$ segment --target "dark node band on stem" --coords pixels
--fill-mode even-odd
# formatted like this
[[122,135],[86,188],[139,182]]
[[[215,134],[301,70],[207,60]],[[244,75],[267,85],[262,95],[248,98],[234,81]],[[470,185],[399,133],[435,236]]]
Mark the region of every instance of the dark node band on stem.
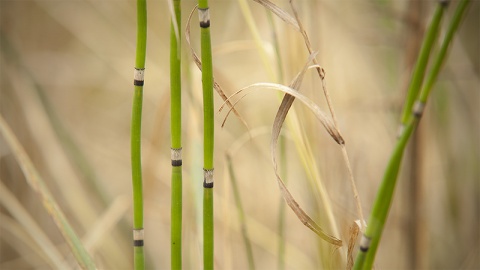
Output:
[[420,101],[416,101],[414,105],[412,113],[413,113],[414,117],[418,118],[417,119],[421,118],[422,115],[425,107],[425,103],[424,103]]
[[205,180],[203,183],[203,187],[206,188],[213,188],[214,187],[214,183],[213,182],[211,183],[207,183]]
[[213,178],[214,170],[215,169],[204,169],[204,180],[203,184],[204,188],[213,188],[214,184]]
[[176,167],[181,166],[182,166],[182,148],[176,148],[178,149],[172,148],[171,149],[171,162],[172,166]]
[[198,10],[200,25],[201,28],[209,28],[210,26],[210,21],[209,8],[199,8]]
[[143,247],[144,245],[144,232],[143,228],[141,229],[133,229],[133,246],[136,247]]
[[145,69],[143,68],[135,68],[134,73],[134,85],[137,86],[143,86],[144,84],[144,75]]
[[360,241],[360,245],[359,248],[361,252],[367,252],[370,246],[371,240],[371,238],[370,238],[365,235],[363,235]]
[[136,247],[143,247],[144,245],[144,240],[134,240],[133,242],[133,246]]
[[172,160],[171,163],[173,167],[177,167],[182,166],[182,160]]

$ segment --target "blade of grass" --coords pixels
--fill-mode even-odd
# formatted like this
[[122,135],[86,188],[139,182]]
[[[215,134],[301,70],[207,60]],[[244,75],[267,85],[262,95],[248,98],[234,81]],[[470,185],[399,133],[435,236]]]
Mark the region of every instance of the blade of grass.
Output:
[[68,221],[50,192],[27,154],[2,116],[0,116],[0,130],[5,140],[10,147],[25,176],[27,181],[30,186],[41,198],[43,206],[52,218],[68,244],[79,265],[84,269],[96,269],[95,265],[93,260],[86,250]]
[[145,64],[146,52],[147,28],[147,13],[146,0],[137,0],[137,29],[136,52],[134,79],[134,93],[132,109],[131,132],[131,160],[133,195],[133,212],[134,217],[133,224],[134,270],[142,270],[145,268],[144,247],[143,208],[142,166],[141,161],[141,128],[142,114],[143,92]]
[[58,269],[63,269],[67,268],[64,258],[47,236],[41,229],[33,218],[15,197],[0,180],[0,202],[8,211],[25,229],[25,230],[39,247],[42,247],[39,250],[45,254],[49,260],[49,265]]
[[203,103],[204,129],[204,180],[203,184],[204,188],[203,213],[203,233],[204,237],[203,241],[204,249],[204,269],[214,269],[214,236],[213,201],[214,197],[213,190],[214,182],[213,178],[214,170],[214,112],[213,89],[213,70],[210,31],[210,16],[208,2],[207,0],[198,0],[198,10],[201,35],[201,48],[202,70]]
[[177,31],[181,26],[181,0],[173,0],[173,5],[174,13],[172,14],[170,34],[170,78],[171,100],[171,159],[172,165],[171,188],[171,269],[182,269],[182,180],[182,138],[181,134],[182,126],[182,119],[181,80],[181,38]]
[[245,215],[240,194],[238,187],[236,177],[233,168],[233,166],[230,154],[227,154],[226,157],[227,165],[230,178],[231,179],[235,202],[238,210],[239,221],[241,226],[241,231],[242,237],[244,241],[247,257],[249,268],[250,270],[254,270],[255,266],[253,254],[250,239],[248,235],[246,224]]
[[[370,269],[372,268],[378,246],[389,211],[402,158],[407,142],[421,119],[431,88],[437,79],[439,71],[446,57],[446,53],[456,31],[469,3],[469,0],[463,0],[459,2],[448,28],[447,34],[442,44],[440,52],[436,56],[432,68],[427,77],[427,82],[417,97],[405,127],[398,140],[386,169],[382,183],[376,197],[368,227],[360,243],[360,251],[357,256],[354,269]],[[446,2],[439,2],[439,7],[446,8]],[[439,23],[434,19],[431,23]]]
[[[331,122],[317,105],[309,99],[298,92],[304,74],[308,67],[308,63],[314,58],[315,54],[312,54],[306,64],[304,68],[293,81],[290,87],[278,84],[270,83],[256,83],[241,89],[232,95],[229,99],[238,95],[249,88],[260,87],[267,89],[279,90],[287,94],[284,99],[278,111],[272,132],[271,147],[272,160],[273,162],[278,184],[284,198],[287,203],[297,216],[302,223],[309,228],[327,242],[337,246],[342,246],[342,241],[325,233],[323,229],[310,218],[300,207],[286,187],[278,173],[276,158],[276,146],[283,122],[294,98],[297,98],[305,104],[315,115],[335,141],[340,144],[344,142],[341,136],[334,127],[333,123]],[[220,108],[221,111],[225,104],[225,103]]]

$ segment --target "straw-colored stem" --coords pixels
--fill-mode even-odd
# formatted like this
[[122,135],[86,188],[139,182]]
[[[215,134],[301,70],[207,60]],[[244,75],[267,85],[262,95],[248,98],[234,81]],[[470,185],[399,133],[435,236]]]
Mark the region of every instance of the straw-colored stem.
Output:
[[63,213],[38,172],[24,149],[21,145],[9,126],[5,121],[1,115],[0,117],[0,132],[7,144],[10,148],[21,169],[24,174],[28,184],[40,197],[43,205],[45,209],[52,218],[69,246],[76,260],[83,269],[97,269],[91,256],[88,253]]

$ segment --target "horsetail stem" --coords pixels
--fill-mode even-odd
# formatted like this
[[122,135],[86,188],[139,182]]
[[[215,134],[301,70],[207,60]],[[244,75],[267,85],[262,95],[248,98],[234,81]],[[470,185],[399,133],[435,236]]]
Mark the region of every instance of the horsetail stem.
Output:
[[[378,246],[389,211],[402,158],[407,143],[413,132],[417,126],[422,116],[432,85],[436,80],[440,69],[445,59],[447,49],[451,43],[453,35],[456,31],[460,22],[469,3],[469,0],[461,0],[458,5],[449,26],[447,33],[440,50],[435,59],[432,68],[427,77],[426,83],[419,94],[418,93],[423,80],[423,75],[419,83],[415,100],[412,105],[408,105],[407,99],[405,107],[411,106],[410,114],[404,124],[404,128],[400,135],[387,167],[379,190],[377,194],[370,219],[365,233],[362,237],[360,244],[360,251],[357,256],[354,269],[370,269],[372,268]],[[430,27],[437,28],[440,22],[436,17],[438,13],[438,9],[445,9],[449,1],[440,1]],[[417,61],[417,66],[419,61],[423,61],[423,57],[421,54]],[[429,53],[421,50],[421,53]],[[426,39],[431,38],[427,35]]]
[[135,65],[134,78],[134,94],[132,110],[131,135],[131,158],[132,174],[133,196],[133,210],[134,214],[133,227],[134,265],[135,270],[144,269],[144,242],[143,219],[143,201],[142,178],[141,155],[141,127],[142,113],[143,91],[146,51],[147,19],[146,0],[137,0],[137,41]]
[[428,29],[420,49],[419,55],[412,74],[412,78],[410,82],[405,103],[402,114],[401,124],[405,126],[410,116],[413,104],[416,99],[423,81],[425,73],[429,59],[431,51],[439,31],[440,25],[444,12],[446,5],[442,4],[438,4],[436,8],[433,17],[432,21]]
[[181,109],[182,105],[181,98],[181,38],[177,30],[181,27],[181,4],[180,0],[173,0],[174,10],[173,16],[171,20],[170,39],[170,77],[171,99],[171,151],[172,173],[171,184],[172,188],[171,193],[171,269],[182,269],[182,152],[182,145],[181,134],[182,122]]
[[214,119],[213,84],[213,72],[210,33],[210,18],[208,0],[198,0],[198,8],[199,20],[201,31],[201,49],[202,71],[203,104],[204,106],[204,180],[203,184],[204,188],[203,211],[203,226],[204,263],[204,269],[214,269],[214,237],[213,206],[213,188],[214,184],[213,180],[214,168],[213,154],[214,148]]

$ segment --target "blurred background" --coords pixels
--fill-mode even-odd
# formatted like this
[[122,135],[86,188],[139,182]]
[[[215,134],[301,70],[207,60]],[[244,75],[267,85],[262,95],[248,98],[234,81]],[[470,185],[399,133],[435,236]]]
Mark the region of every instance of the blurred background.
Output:
[[[13,131],[100,269],[129,269],[133,268],[130,150],[130,126],[136,29],[136,1],[66,0],[62,1],[0,0],[1,55],[0,62],[0,113]],[[480,115],[478,111],[480,104],[480,1],[473,1],[450,50],[448,59],[431,94],[424,116],[405,156],[392,207],[376,259],[376,269],[480,269]],[[436,1],[326,1],[300,0],[294,2],[320,64],[326,70],[326,83],[347,148],[364,212],[368,220],[374,198],[395,141],[403,100],[423,34],[435,6]],[[302,225],[293,212],[286,208],[284,230],[279,228],[279,216],[284,206],[276,181],[270,155],[271,127],[282,96],[271,91],[256,90],[236,105],[251,132],[233,114],[221,128],[226,111],[216,114],[215,171],[215,262],[217,269],[247,269],[248,264],[226,156],[231,153],[234,172],[246,217],[245,222],[257,269],[302,269],[345,268],[345,249],[335,250]],[[248,21],[239,1],[210,0],[214,77],[229,96],[241,88],[257,82],[274,82],[288,85],[305,63],[308,53],[300,34],[255,2],[247,1],[253,20]],[[148,269],[168,269],[170,265],[170,238],[169,10],[167,1],[148,1],[148,34],[142,132],[142,145],[145,209],[145,241]],[[285,160],[280,167],[290,190],[299,203],[326,232],[348,242],[350,235],[349,229],[358,218],[345,164],[339,147],[328,135],[312,113],[296,101],[284,130]],[[78,268],[63,238],[42,205],[38,195],[30,188],[4,137],[0,137],[0,175],[3,198],[0,207],[0,269],[50,269],[42,249],[32,239],[31,228],[20,225],[5,205],[16,201],[45,233],[72,268]],[[196,1],[182,1],[184,203],[183,252],[185,269],[200,269],[202,265],[202,108],[201,77],[184,39],[185,23]],[[301,91],[328,112],[320,81],[315,70],[306,72]],[[194,13],[191,37],[193,48],[199,53],[198,18]],[[287,0],[273,2],[293,15]],[[453,0],[443,22],[448,22],[457,3]],[[283,234],[285,241],[285,254],[279,256],[279,244]],[[224,103],[217,94],[214,105],[218,108]]]

